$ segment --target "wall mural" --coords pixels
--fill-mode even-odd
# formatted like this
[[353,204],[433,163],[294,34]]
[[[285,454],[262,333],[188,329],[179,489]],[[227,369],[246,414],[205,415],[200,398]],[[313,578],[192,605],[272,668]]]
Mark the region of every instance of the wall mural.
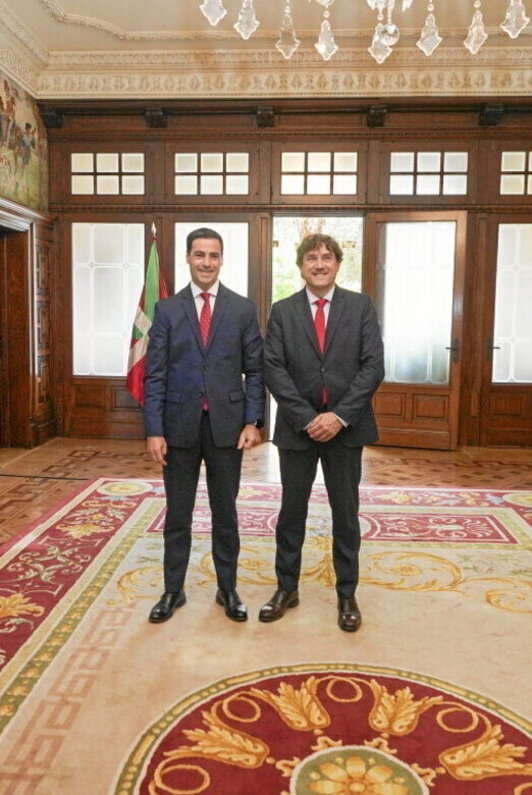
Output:
[[46,210],[47,204],[48,154],[46,133],[35,102],[26,92],[0,71],[0,196],[36,210]]

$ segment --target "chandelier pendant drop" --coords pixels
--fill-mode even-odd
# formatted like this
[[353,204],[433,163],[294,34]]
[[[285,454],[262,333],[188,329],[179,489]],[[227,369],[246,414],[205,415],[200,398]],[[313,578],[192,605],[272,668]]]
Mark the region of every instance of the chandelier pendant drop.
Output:
[[[400,35],[400,29],[393,23],[392,14],[395,7],[395,0],[367,0],[368,4],[373,8],[378,10],[378,17],[371,45],[367,50],[380,65],[392,52],[392,47],[398,42]],[[383,22],[385,8],[387,11],[387,19],[386,23]]]
[[475,10],[469,30],[468,35],[464,41],[465,47],[473,54],[477,54],[480,49],[488,37],[484,23],[481,8],[481,0],[476,0],[474,4]]
[[431,0],[429,0],[427,11],[428,13],[420,38],[416,43],[419,48],[423,51],[426,56],[430,56],[442,41],[442,37],[439,34],[434,13],[433,15],[434,6]]
[[201,6],[200,4],[200,9],[208,20],[213,27],[225,16],[227,12],[223,5],[222,0],[205,0]]
[[523,0],[511,0],[507,10],[505,20],[500,26],[511,38],[516,38],[519,34],[526,26],[530,20],[526,15]]
[[242,6],[240,10],[237,22],[233,26],[246,41],[253,34],[260,24],[255,15],[255,10],[253,4],[253,0],[243,0]]
[[324,60],[328,61],[338,50],[329,21],[330,14],[328,9],[334,0],[317,0],[321,5],[325,6],[323,17],[318,40],[315,44],[315,48],[320,54]]
[[296,37],[294,29],[290,0],[286,0],[284,8],[282,22],[279,39],[277,41],[275,46],[285,59],[289,60],[296,51],[300,45],[300,40]]

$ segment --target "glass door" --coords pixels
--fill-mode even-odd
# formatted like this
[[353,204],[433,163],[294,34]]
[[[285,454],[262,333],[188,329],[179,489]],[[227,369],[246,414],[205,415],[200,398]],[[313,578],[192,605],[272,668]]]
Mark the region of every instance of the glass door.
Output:
[[458,441],[459,406],[465,218],[462,213],[438,212],[377,214],[368,216],[366,263],[383,333],[385,353],[385,381],[375,397],[381,444],[439,449],[455,449]]

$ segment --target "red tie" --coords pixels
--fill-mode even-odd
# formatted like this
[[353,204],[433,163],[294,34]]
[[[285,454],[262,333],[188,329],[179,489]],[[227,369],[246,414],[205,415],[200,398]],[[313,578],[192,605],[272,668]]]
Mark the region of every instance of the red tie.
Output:
[[325,316],[324,307],[328,300],[323,298],[320,298],[313,302],[317,307],[314,319],[314,324],[320,352],[323,353],[325,345],[325,332],[326,328],[325,323]]
[[207,292],[201,292],[200,295],[203,299],[204,303],[201,309],[200,317],[199,321],[200,325],[200,331],[203,344],[205,348],[207,345],[209,334],[212,313],[209,300],[211,295]]

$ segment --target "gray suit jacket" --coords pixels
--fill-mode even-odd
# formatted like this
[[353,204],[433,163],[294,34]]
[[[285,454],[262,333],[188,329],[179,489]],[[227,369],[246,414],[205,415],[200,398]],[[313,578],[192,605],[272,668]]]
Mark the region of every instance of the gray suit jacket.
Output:
[[144,421],[147,436],[164,436],[171,446],[190,447],[197,441],[202,412],[202,396],[206,396],[209,407],[210,422],[215,444],[221,447],[235,447],[244,424],[257,421],[262,426],[264,415],[263,346],[255,306],[251,300],[241,296],[220,284],[212,316],[208,345],[204,348],[201,341],[197,311],[190,286],[156,304],[153,324],[149,333],[145,381]]
[[324,386],[329,393],[328,408],[349,424],[337,437],[347,446],[356,447],[375,442],[378,437],[371,399],[384,376],[382,339],[375,309],[368,296],[343,289],[336,286],[329,311],[324,354],[320,353],[314,329],[311,311],[305,289],[273,305],[269,320],[264,350],[265,360],[265,382],[278,404],[277,415],[273,440],[277,446],[287,449],[305,449],[315,444],[304,430],[320,410],[320,400]]

